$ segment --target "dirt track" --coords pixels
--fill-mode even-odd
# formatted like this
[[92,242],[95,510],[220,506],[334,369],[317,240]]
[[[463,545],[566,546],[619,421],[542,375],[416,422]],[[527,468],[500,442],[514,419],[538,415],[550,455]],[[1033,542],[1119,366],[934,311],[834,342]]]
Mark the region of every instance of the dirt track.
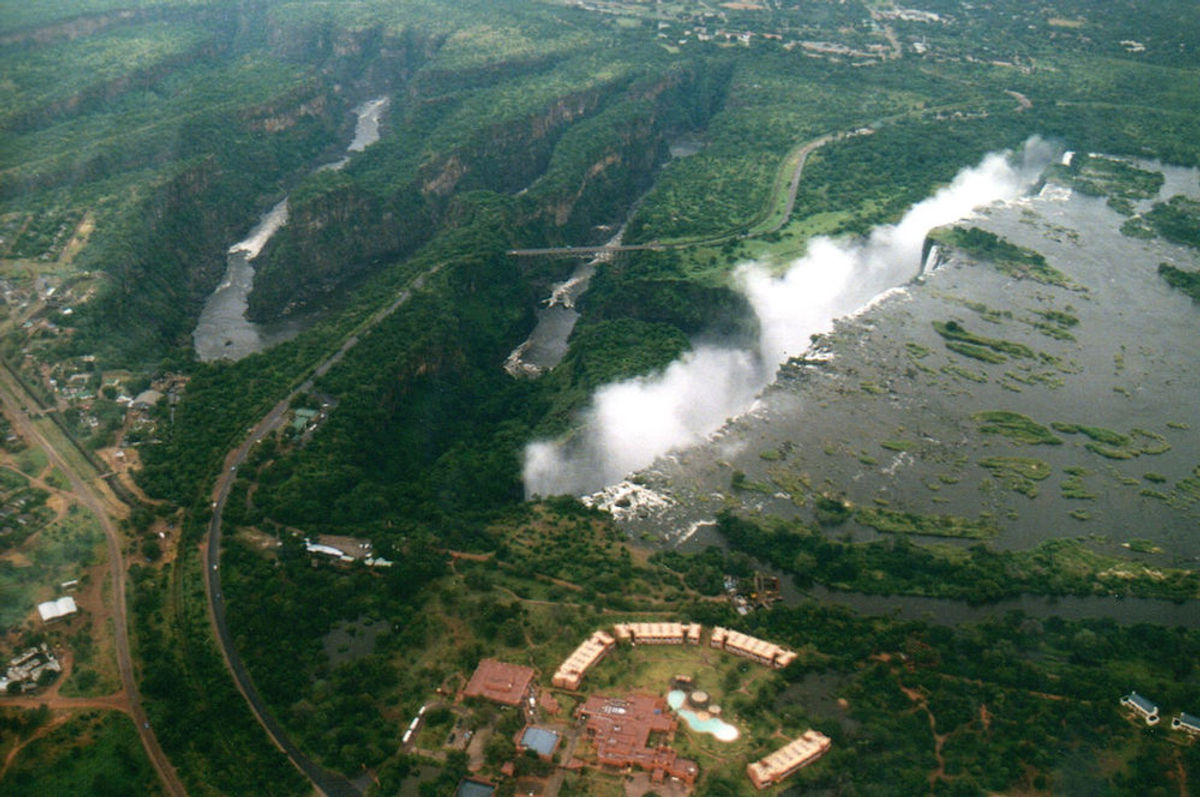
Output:
[[[113,624],[118,667],[122,689],[115,695],[105,698],[30,698],[34,707],[45,703],[53,708],[106,708],[123,711],[131,716],[143,745],[164,786],[169,794],[183,797],[186,792],[173,767],[159,744],[142,707],[134,674],[128,634],[125,592],[125,568],[122,553],[122,540],[113,517],[122,513],[121,506],[103,486],[103,482],[90,481],[74,470],[66,456],[54,448],[30,419],[24,407],[35,404],[26,394],[5,363],[0,369],[0,401],[13,426],[28,443],[43,450],[51,463],[65,475],[76,499],[97,517],[105,535],[110,572],[112,577],[112,605],[110,613]],[[0,705],[21,705],[22,698],[5,699]],[[102,622],[107,619],[97,615]],[[95,474],[86,474],[89,479]]]

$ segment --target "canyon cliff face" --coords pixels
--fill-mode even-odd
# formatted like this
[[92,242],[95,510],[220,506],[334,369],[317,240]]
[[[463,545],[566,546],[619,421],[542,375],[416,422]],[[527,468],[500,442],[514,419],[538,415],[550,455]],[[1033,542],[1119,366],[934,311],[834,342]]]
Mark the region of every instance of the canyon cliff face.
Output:
[[249,316],[255,320],[268,320],[322,300],[330,292],[418,249],[442,226],[456,224],[447,212],[454,198],[476,190],[520,196],[524,210],[523,226],[541,241],[579,244],[598,239],[597,226],[619,222],[652,181],[656,168],[667,156],[667,139],[695,122],[692,112],[696,73],[682,68],[665,75],[564,94],[533,115],[479,128],[456,147],[424,158],[406,180],[383,186],[355,178],[353,171],[323,180],[327,184],[293,197],[291,221],[272,241],[257,262],[255,289],[249,299]]
[[409,253],[431,238],[434,226],[428,209],[418,195],[413,194],[381,196],[349,183],[342,183],[307,200],[292,203],[288,225],[270,242],[256,263],[255,290],[250,294],[248,316],[253,320],[277,317],[320,298],[378,266],[383,256],[399,257]]
[[[203,303],[225,273],[225,249],[249,230],[258,214],[279,199],[281,185],[293,181],[298,173],[311,169],[312,160],[332,143],[337,132],[330,105],[344,113],[340,102],[330,102],[315,82],[265,104],[225,117],[220,125],[200,126],[191,141],[213,149],[213,141],[240,141],[242,146],[215,147],[215,154],[197,156],[167,171],[152,191],[98,228],[79,258],[79,266],[106,272],[106,287],[78,311],[77,319],[86,340],[102,341],[97,350],[111,361],[137,366],[156,363],[171,347],[186,345]],[[123,164],[101,159],[83,165],[98,171],[121,168]],[[155,153],[129,153],[128,159],[153,158]]]
[[428,197],[444,198],[457,191],[488,190],[504,193],[515,193],[537,178],[545,169],[559,136],[573,123],[594,113],[607,96],[599,89],[566,95],[553,102],[541,112],[522,120],[494,125],[480,130],[467,144],[427,164],[420,170],[421,193]]
[[278,317],[320,299],[343,284],[372,272],[384,262],[408,255],[429,240],[440,225],[455,223],[445,215],[453,197],[476,189],[513,194],[544,171],[559,137],[574,121],[593,112],[605,98],[600,90],[568,94],[548,106],[543,112],[521,120],[487,127],[470,136],[466,144],[434,156],[415,169],[407,181],[385,186],[366,186],[344,174],[323,178],[326,184],[293,199],[289,224],[278,233],[258,260],[255,287],[249,299],[249,317],[257,321]]

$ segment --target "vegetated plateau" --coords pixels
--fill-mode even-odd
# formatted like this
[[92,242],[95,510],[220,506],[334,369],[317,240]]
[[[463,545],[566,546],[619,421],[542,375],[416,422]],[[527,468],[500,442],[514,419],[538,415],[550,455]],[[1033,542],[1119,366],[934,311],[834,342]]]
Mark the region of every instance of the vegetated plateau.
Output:
[[[745,732],[734,754],[681,728],[677,745],[701,762],[696,794],[755,794],[744,767],[812,726],[834,740],[830,753],[787,783],[840,794],[1179,793],[1200,779],[1200,743],[1123,717],[1117,698],[1137,689],[1171,713],[1200,713],[1200,627],[1122,622],[1119,597],[1197,605],[1194,531],[1200,497],[1195,378],[1177,356],[1194,348],[1200,149],[1200,18],[1191,2],[925,2],[917,9],[872,2],[745,3],[372,0],[351,4],[201,0],[33,2],[0,16],[0,316],[5,452],[0,458],[0,654],[47,643],[69,663],[61,681],[0,706],[0,793],[147,793],[157,771],[132,735],[156,739],[191,794],[305,793],[313,787],[254,719],[266,711],[302,756],[343,788],[376,794],[449,795],[469,770],[511,795],[521,783],[564,795],[620,793],[620,774],[518,753],[519,712],[453,699],[486,656],[535,667],[539,687],[587,633],[620,620],[685,620],[740,629],[797,650],[798,661],[780,672],[720,662],[696,673]],[[1032,135],[1077,154],[1045,170],[1041,200],[931,231],[926,282],[817,338],[811,355],[784,362],[762,418],[740,417],[707,445],[658,462],[603,512],[562,496],[526,502],[521,461],[531,441],[577,437],[598,389],[623,380],[654,379],[714,342],[753,351],[765,330],[736,268],[750,259],[780,273],[823,235],[851,243],[890,223],[990,152],[1018,148]],[[250,320],[310,319],[296,338],[237,361],[198,362],[190,340],[206,298],[224,279],[227,250],[286,195],[289,218],[255,258]],[[623,249],[601,257],[560,363],[536,379],[513,378],[501,366],[535,326],[538,304],[576,269],[578,249],[608,241],[623,224]],[[829,593],[939,599],[975,607],[1031,595],[1114,602],[1102,617],[1007,613],[959,625],[844,610]],[[651,675],[684,659],[602,661],[580,692],[550,690],[560,714],[540,704],[534,719],[565,728],[584,695],[664,687]],[[93,701],[132,699],[120,678],[111,551],[124,551],[137,685],[148,717],[140,728]],[[729,596],[770,569],[785,577],[787,603],[742,614]],[[379,141],[340,164],[361,102],[388,97]],[[79,616],[43,626],[33,605],[78,580]],[[242,659],[262,702],[252,710],[226,668],[225,645]],[[673,547],[709,520],[721,545],[687,554]],[[95,511],[119,521],[120,546],[101,547]],[[201,553],[216,509],[223,529],[218,562]],[[214,634],[209,607],[220,604],[230,636]]]

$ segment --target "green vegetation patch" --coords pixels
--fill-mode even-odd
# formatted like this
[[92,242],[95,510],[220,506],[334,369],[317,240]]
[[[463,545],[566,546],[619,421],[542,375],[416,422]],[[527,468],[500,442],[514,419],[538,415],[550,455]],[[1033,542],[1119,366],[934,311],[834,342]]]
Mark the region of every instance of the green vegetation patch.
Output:
[[1108,196],[1122,207],[1129,204],[1130,200],[1154,198],[1165,181],[1163,173],[1140,169],[1124,161],[1098,155],[1076,155],[1070,166],[1054,165],[1047,170],[1046,177],[1055,179],[1084,194],[1095,196]]
[[1133,538],[1123,545],[1134,552],[1143,553],[1151,553],[1158,554],[1163,553],[1163,549],[1147,539],[1143,538]]
[[[797,522],[774,520],[761,523],[719,512],[717,526],[733,551],[748,554],[793,575],[801,585],[814,582],[874,594],[918,594],[984,603],[1024,593],[1050,595],[1110,595],[1117,586],[1122,594],[1182,600],[1200,598],[1200,573],[1189,570],[1153,567],[1096,551],[1076,539],[1052,539],[1027,550],[996,551],[981,543],[965,547],[942,544],[916,545],[905,535],[898,539],[865,543],[837,542]],[[876,509],[862,509],[859,519],[878,519],[885,524],[905,525],[905,519],[896,520],[897,513]],[[1076,509],[1069,516],[1082,521],[1092,518],[1088,510]],[[982,514],[975,528],[993,528],[991,518]]]
[[1050,389],[1056,389],[1062,387],[1066,380],[1054,371],[1041,371],[1025,370],[1023,371],[1006,371],[1004,375],[1008,378],[1025,385],[1031,386],[1041,384]]
[[978,463],[990,472],[993,477],[1003,482],[1007,488],[1031,498],[1036,497],[1038,490],[1035,482],[1048,478],[1052,471],[1051,465],[1041,460],[1021,457],[1000,457],[985,458]]
[[1082,434],[1091,439],[1083,446],[1088,450],[1110,459],[1119,460],[1128,460],[1143,455],[1158,455],[1170,450],[1170,444],[1162,434],[1136,427],[1128,435],[1105,428],[1062,422],[1052,422],[1052,426],[1055,430],[1065,434]]
[[1075,336],[1069,330],[1079,324],[1079,318],[1071,312],[1069,306],[1067,310],[1032,310],[1033,314],[1040,320],[1032,320],[1032,326],[1041,333],[1056,340],[1075,341]]
[[1166,263],[1161,263],[1158,268],[1158,273],[1169,285],[1182,291],[1196,302],[1200,302],[1200,271],[1191,271],[1180,269]]
[[1038,481],[1048,478],[1052,471],[1051,465],[1039,459],[1016,457],[992,457],[980,461],[981,465],[989,470],[1005,472],[1015,474],[1023,478]]
[[954,341],[946,341],[946,348],[960,355],[988,363],[995,364],[1007,362],[1008,358],[1004,355],[976,345]]
[[906,350],[910,356],[916,359],[922,359],[930,355],[931,351],[928,347],[912,341],[907,341],[905,345]]
[[969,370],[955,364],[951,363],[940,368],[940,371],[945,374],[981,384],[989,382],[987,375],[982,373]]
[[1193,470],[1193,475],[1180,480],[1176,485],[1175,490],[1175,494],[1178,498],[1178,502],[1185,506],[1189,506],[1194,503],[1200,501],[1200,465]]
[[1071,466],[1064,469],[1068,476],[1060,485],[1062,497],[1071,500],[1093,500],[1098,496],[1085,488],[1083,481],[1083,477],[1088,475],[1092,472],[1084,468]]
[[1034,445],[1038,444],[1059,445],[1063,442],[1047,428],[1027,416],[1011,411],[983,411],[972,414],[972,419],[979,424],[981,433],[1002,435],[1018,443]]
[[599,322],[579,328],[572,336],[570,349],[563,362],[571,369],[572,382],[590,388],[650,373],[665,367],[691,348],[687,337],[674,326],[660,323],[650,323],[628,318]]
[[1171,242],[1195,248],[1200,248],[1200,201],[1181,195],[1172,196],[1166,203],[1157,203],[1144,217],[1145,221],[1152,226],[1157,234]]
[[1146,455],[1157,455],[1165,453],[1171,449],[1171,445],[1162,434],[1139,428],[1134,428],[1130,433],[1138,447],[1139,453]]
[[821,495],[816,498],[814,506],[817,520],[820,525],[827,526],[834,526],[842,524],[854,514],[853,507],[847,502],[839,498],[827,495]]
[[1118,460],[1128,460],[1135,457],[1136,453],[1127,448],[1111,446],[1093,441],[1088,441],[1084,446],[1087,450],[1109,459]]
[[7,468],[0,468],[0,489],[7,490],[14,490],[25,486],[29,483],[26,477]]
[[736,491],[750,491],[757,492],[768,495],[773,494],[775,491],[771,484],[755,480],[749,479],[743,470],[734,470],[731,476],[730,487]]
[[21,452],[17,457],[17,464],[21,471],[27,475],[35,476],[41,473],[48,464],[48,460],[44,452],[36,448],[29,448]]
[[1154,228],[1140,215],[1135,216],[1123,222],[1120,228],[1120,232],[1127,237],[1143,239],[1153,239],[1156,235]]
[[[955,320],[944,322],[932,322],[934,329],[947,341],[946,346],[956,351],[951,344],[956,343],[968,344],[978,347],[984,347],[998,353],[1020,358],[1033,358],[1036,354],[1031,348],[1023,344],[1005,340],[984,337],[971,333]],[[999,360],[989,360],[993,362],[1002,362],[1007,358],[1003,358]]]
[[991,519],[973,519],[952,515],[937,515],[919,514],[879,508],[863,508],[856,513],[855,519],[863,525],[871,527],[880,532],[971,539],[990,539],[998,535],[998,529]]
[[1050,425],[1055,430],[1065,434],[1077,434],[1082,433],[1096,442],[1106,445],[1118,447],[1126,447],[1132,442],[1130,436],[1101,427],[1086,426],[1062,422],[1054,422]]
[[157,776],[146,755],[131,721],[117,712],[90,711],[71,719],[45,736],[30,743],[16,758],[4,779],[5,793],[49,795],[116,794],[162,795]]
[[[32,566],[18,567],[8,560],[0,561],[0,626],[6,627],[19,621],[33,610],[36,591],[47,584],[79,577],[81,571],[96,563],[103,537],[95,517],[73,505],[66,516],[46,527],[46,523],[54,516],[45,506],[26,504],[20,517],[29,518],[26,525],[15,524],[23,531],[4,535],[0,538],[9,546],[39,529],[41,533],[21,550]],[[35,492],[44,495],[44,491],[25,490],[19,494],[28,496]]]
[[1001,272],[1018,279],[1030,279],[1044,284],[1073,289],[1077,287],[1067,276],[1047,263],[1043,255],[1033,250],[1016,245],[993,233],[977,228],[953,227],[932,231],[930,237],[963,251],[973,258],[992,262]]

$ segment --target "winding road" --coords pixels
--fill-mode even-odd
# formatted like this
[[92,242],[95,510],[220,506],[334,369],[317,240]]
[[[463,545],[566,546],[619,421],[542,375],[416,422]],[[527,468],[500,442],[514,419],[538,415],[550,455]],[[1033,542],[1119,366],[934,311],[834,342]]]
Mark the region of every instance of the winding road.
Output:
[[324,769],[301,752],[265,705],[241,659],[228,628],[225,604],[222,596],[220,562],[221,517],[229,494],[236,480],[238,467],[242,465],[255,445],[283,425],[289,407],[296,398],[312,389],[316,378],[323,376],[357,344],[361,337],[405,304],[442,266],[439,264],[418,277],[389,305],[376,313],[348,335],[339,348],[313,369],[312,374],[277,403],[248,432],[242,442],[227,455],[211,496],[213,513],[202,555],[207,595],[214,634],[231,674],[255,716],[275,744],[310,781],[318,791],[330,797],[357,797],[363,792],[341,774]]
[[[657,251],[676,250],[705,245],[714,245],[738,238],[745,238],[777,232],[788,222],[793,212],[800,182],[809,154],[832,141],[852,136],[875,132],[870,128],[863,128],[853,133],[829,133],[801,144],[786,155],[783,160],[772,191],[763,209],[750,222],[738,229],[750,228],[751,232],[743,233],[735,230],[715,235],[707,235],[703,237],[665,242],[654,241],[642,244],[603,246],[577,246],[513,249],[506,251],[509,256],[567,256],[588,257],[616,252],[652,250]],[[790,170],[784,210],[778,221],[768,228],[757,230],[752,229],[765,223],[779,200],[779,196],[785,184],[783,178],[791,161],[796,163]]]

